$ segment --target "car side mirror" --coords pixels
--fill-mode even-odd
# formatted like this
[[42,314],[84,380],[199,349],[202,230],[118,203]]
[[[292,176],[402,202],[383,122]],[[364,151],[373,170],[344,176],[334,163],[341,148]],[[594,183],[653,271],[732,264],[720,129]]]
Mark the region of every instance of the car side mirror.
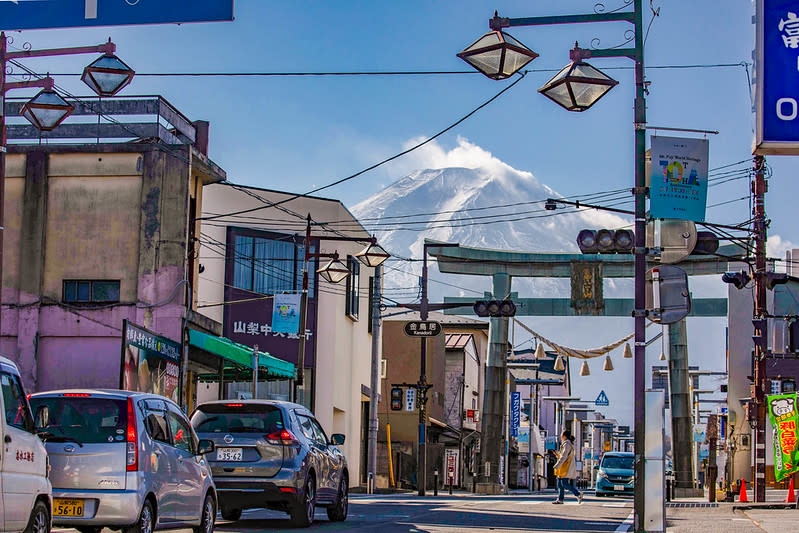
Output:
[[197,455],[203,455],[211,453],[215,450],[215,446],[214,442],[208,439],[201,439],[198,444],[198,448]]
[[345,434],[336,433],[331,435],[330,443],[333,445],[343,445],[345,441]]

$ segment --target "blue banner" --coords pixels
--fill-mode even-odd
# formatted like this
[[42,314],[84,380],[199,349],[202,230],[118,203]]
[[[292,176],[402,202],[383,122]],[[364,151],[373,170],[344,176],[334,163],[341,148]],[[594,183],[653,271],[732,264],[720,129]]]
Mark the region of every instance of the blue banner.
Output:
[[702,223],[705,219],[708,182],[709,141],[705,139],[679,138],[651,136],[651,157],[650,214],[652,218],[689,220]]
[[0,1],[0,29],[9,30],[39,29],[96,26],[128,25],[193,22],[233,21],[233,0],[26,0]]
[[273,309],[271,331],[274,333],[286,333],[297,334],[299,333],[301,305],[301,294],[274,294]]
[[510,407],[511,411],[510,430],[510,436],[514,437],[518,437],[519,433],[521,406],[521,392],[511,392],[511,403]]
[[797,120],[799,116],[799,0],[758,0],[756,60],[756,96],[757,124],[756,153],[773,154],[796,154],[799,143],[799,129]]

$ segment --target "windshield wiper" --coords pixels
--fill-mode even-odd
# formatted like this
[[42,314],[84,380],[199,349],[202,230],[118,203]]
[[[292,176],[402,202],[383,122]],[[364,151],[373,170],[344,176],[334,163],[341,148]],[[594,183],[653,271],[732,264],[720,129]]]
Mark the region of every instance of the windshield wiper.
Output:
[[51,433],[45,431],[41,431],[37,434],[43,441],[72,442],[78,444],[79,447],[83,448],[83,443],[76,439],[72,437],[68,436],[57,436]]

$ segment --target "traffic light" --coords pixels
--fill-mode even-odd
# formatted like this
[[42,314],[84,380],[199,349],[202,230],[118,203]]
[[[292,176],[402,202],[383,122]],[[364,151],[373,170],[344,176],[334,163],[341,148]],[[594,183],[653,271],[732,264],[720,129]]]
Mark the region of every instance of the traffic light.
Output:
[[476,301],[473,307],[475,314],[480,317],[510,317],[515,316],[517,310],[513,300],[484,300]]
[[623,229],[615,230],[602,229],[596,230],[585,229],[580,231],[577,237],[577,243],[581,252],[585,254],[602,253],[631,253],[634,243],[634,233],[630,230]]
[[391,410],[397,411],[402,410],[403,404],[402,406],[403,389],[398,387],[391,388]]
[[768,341],[767,337],[768,325],[767,319],[753,319],[752,321],[755,331],[752,337],[754,346],[759,347],[762,353],[767,351]]
[[731,283],[738,289],[743,289],[749,282],[751,278],[747,272],[743,270],[739,272],[727,272],[722,275],[722,281],[726,283]]

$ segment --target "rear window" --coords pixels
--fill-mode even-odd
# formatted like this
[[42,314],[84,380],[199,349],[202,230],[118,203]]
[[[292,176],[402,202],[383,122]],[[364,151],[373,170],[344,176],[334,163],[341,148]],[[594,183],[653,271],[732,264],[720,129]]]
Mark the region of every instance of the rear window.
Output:
[[93,397],[32,397],[30,402],[35,418],[37,430],[51,434],[54,438],[65,437],[79,441],[81,444],[123,442],[126,438],[127,416],[127,403],[123,400]]
[[632,457],[608,456],[610,457],[604,457],[602,463],[602,468],[617,469],[625,469],[632,470],[634,466]]
[[199,407],[192,417],[191,423],[197,433],[262,433],[267,434],[284,428],[282,414],[280,409],[271,405],[263,405],[232,403],[230,404],[210,404]]

